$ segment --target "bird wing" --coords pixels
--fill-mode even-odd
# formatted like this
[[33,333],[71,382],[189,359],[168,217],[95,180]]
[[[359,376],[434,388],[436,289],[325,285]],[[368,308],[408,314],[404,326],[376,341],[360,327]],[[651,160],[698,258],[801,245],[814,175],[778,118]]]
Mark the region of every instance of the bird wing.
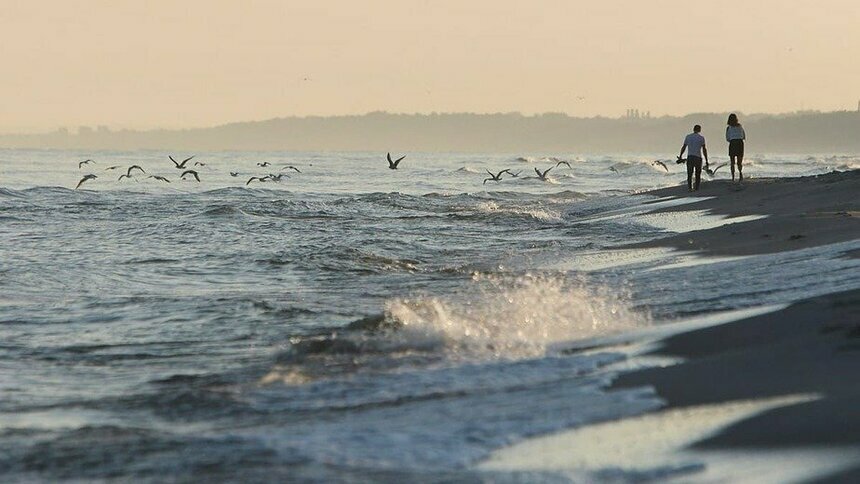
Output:
[[180,164],[174,159],[173,159],[171,155],[169,155],[168,158],[175,164],[176,168],[181,168]]
[[393,164],[392,157],[391,159],[390,153],[387,153],[387,160],[389,164]]
[[182,163],[183,165],[195,157],[197,155],[192,155],[192,156],[184,160],[183,161]]
[[726,165],[726,163],[724,163],[718,166],[711,172],[715,174],[717,170]]
[[394,161],[394,166],[397,167],[398,165],[406,156],[405,155],[401,157]]
[[81,185],[82,184],[89,179],[85,176],[79,181],[75,188],[76,189],[80,187]]
[[539,177],[543,177],[543,176],[540,171],[539,171],[537,167],[534,167],[534,170]]
[[667,166],[662,161],[658,160],[657,160],[653,162],[655,163],[653,164],[657,164],[663,167],[666,172],[668,172],[669,171]]

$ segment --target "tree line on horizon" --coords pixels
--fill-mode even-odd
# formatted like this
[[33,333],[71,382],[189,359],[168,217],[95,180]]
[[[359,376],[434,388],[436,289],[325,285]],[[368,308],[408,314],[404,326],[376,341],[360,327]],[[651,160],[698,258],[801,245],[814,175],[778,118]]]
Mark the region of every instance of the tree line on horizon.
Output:
[[[479,114],[467,113],[396,114],[379,111],[362,115],[290,117],[250,122],[232,123],[215,127],[173,130],[159,129],[146,131],[97,129],[79,129],[77,133],[61,130],[49,133],[0,135],[0,148],[99,149],[131,150],[138,149],[167,149],[205,151],[243,150],[256,151],[280,150],[291,151],[414,151],[517,152],[670,152],[676,152],[683,138],[695,124],[700,124],[712,150],[725,144],[724,134],[728,113],[696,113],[683,116],[667,116],[644,118],[572,117],[562,113],[527,115],[516,113]],[[860,152],[860,112],[852,111],[831,112],[802,112],[786,114],[739,114],[748,136],[748,152]]]

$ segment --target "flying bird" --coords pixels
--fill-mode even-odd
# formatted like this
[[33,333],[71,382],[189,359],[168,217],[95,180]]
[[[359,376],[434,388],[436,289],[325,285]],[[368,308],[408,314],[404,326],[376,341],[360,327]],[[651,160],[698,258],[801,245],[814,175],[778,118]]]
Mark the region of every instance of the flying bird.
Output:
[[131,175],[131,171],[134,169],[138,169],[139,170],[143,173],[145,174],[146,173],[144,169],[138,165],[133,165],[128,168],[127,173],[126,175],[129,176]]
[[268,178],[269,177],[258,177],[254,176],[254,177],[249,178],[247,182],[246,181],[246,186],[250,184],[252,181],[257,180],[261,182],[266,182]]
[[266,167],[270,166],[270,163],[266,161],[266,162],[259,163],[261,162],[256,163],[256,165],[262,167]]
[[524,170],[519,170],[518,172],[514,173],[510,171],[508,171],[509,175],[510,175],[515,178],[518,178],[520,174]]
[[162,176],[155,175],[151,175],[147,178],[153,178],[157,180],[169,183],[172,183],[168,179]]
[[184,160],[180,163],[178,162],[169,155],[169,159],[175,164],[175,168],[178,169],[185,169],[185,166],[187,162],[194,158],[195,155],[192,156]]
[[91,163],[95,163],[92,159],[89,159],[79,162],[79,169],[81,169],[83,165]]
[[712,170],[708,167],[706,167],[706,171],[708,175],[713,176],[714,176],[717,171],[717,170],[726,165],[726,163],[724,163],[717,166],[717,167]]
[[551,167],[547,169],[542,173],[539,171],[537,167],[534,168],[534,169],[539,179],[543,181],[547,181],[547,173],[555,167]]
[[490,177],[483,180],[483,184],[485,185],[487,181],[493,181],[497,182],[501,181],[501,175],[504,173],[510,173],[508,169],[505,169],[498,172],[498,173],[494,175],[493,173],[488,170],[486,170]]
[[206,164],[202,162],[196,161],[194,164],[194,166],[206,166]]
[[118,181],[120,181],[124,178],[133,178],[129,175],[127,174],[123,174],[119,176]]
[[113,170],[120,167],[119,165],[116,165],[112,166],[105,168],[105,171],[112,170]]
[[573,169],[568,161],[559,161],[556,165],[555,167],[557,167],[563,164],[569,166],[567,167]]
[[296,172],[301,173],[301,171],[296,167],[292,165],[284,165],[282,169],[281,167],[282,170],[289,169],[295,170]]
[[233,178],[234,177],[238,176],[238,172],[230,172],[230,174]]
[[389,164],[389,169],[395,170],[397,169],[399,164],[406,156],[406,155],[403,156],[393,161],[392,160],[390,153],[388,153],[387,156],[387,160]]
[[268,179],[273,181],[280,182],[281,178],[285,177],[290,178],[290,176],[282,173],[277,175],[272,174],[266,175]]
[[200,182],[199,176],[197,172],[189,169],[189,170],[184,171],[180,176],[180,178],[184,180],[186,175],[192,175],[196,180],[196,181]]
[[668,168],[665,164],[665,163],[659,160],[656,160],[651,163],[653,167],[653,165],[658,165],[662,167],[666,172],[669,172]]
[[75,188],[76,189],[80,187],[84,182],[97,178],[97,176],[93,174],[87,174],[79,181]]

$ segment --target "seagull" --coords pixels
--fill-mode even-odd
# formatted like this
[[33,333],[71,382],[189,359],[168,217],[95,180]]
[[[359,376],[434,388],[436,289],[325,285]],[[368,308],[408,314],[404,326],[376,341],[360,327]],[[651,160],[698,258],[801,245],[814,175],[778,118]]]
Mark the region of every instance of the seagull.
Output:
[[557,167],[563,164],[568,166],[568,168],[573,169],[568,161],[559,161],[556,165],[555,167]]
[[519,170],[519,171],[515,173],[508,171],[509,175],[510,175],[515,178],[519,177],[519,174],[522,173],[523,170]]
[[547,181],[547,175],[551,169],[555,167],[551,167],[546,170],[542,173],[539,171],[537,167],[533,168],[537,174],[539,179],[543,181]]
[[168,179],[162,176],[152,175],[151,175],[147,178],[153,178],[157,180],[169,183],[172,183]]
[[246,186],[250,184],[252,181],[257,180],[261,182],[266,182],[268,178],[269,177],[258,177],[254,176],[254,177],[249,178],[247,182],[246,181]]
[[261,162],[256,163],[257,166],[264,167],[270,166],[270,163],[266,161],[266,162],[259,163]]
[[146,173],[144,169],[138,165],[133,165],[127,169],[127,174],[125,175],[130,176],[132,170],[135,169],[139,169],[141,172]]
[[127,174],[123,174],[119,176],[118,181],[120,181],[124,178],[133,178],[129,175]]
[[493,173],[488,170],[486,170],[490,177],[483,180],[483,184],[485,185],[487,181],[493,181],[497,182],[501,181],[501,175],[506,172],[510,173],[508,169],[504,169],[494,175]]
[[84,182],[97,178],[97,176],[93,174],[87,174],[79,181],[75,188],[76,189],[81,186]]
[[286,169],[290,169],[294,170],[299,173],[301,173],[301,171],[299,169],[292,165],[284,165],[282,169],[281,167],[282,170]]
[[175,164],[175,168],[178,169],[185,169],[185,166],[187,162],[194,158],[195,155],[192,156],[184,160],[180,163],[178,162],[169,155],[169,159]]
[[230,172],[230,174],[233,178],[234,177],[238,176],[238,172]]
[[113,170],[120,167],[119,165],[116,165],[112,166],[105,168],[105,171],[112,170]]
[[273,181],[280,182],[282,177],[285,177],[290,178],[290,176],[282,173],[277,175],[272,174],[266,175],[268,179]]
[[406,157],[405,155],[396,160],[392,161],[392,159],[390,153],[388,153],[387,156],[387,160],[389,164],[389,168],[393,170],[395,170],[398,168],[398,164]]
[[202,162],[201,162],[198,161],[194,163],[194,166],[206,166],[206,164]]
[[706,171],[708,175],[713,176],[714,176],[717,170],[726,165],[726,163],[724,163],[717,166],[717,167],[712,170],[708,167],[706,167]]
[[662,167],[663,167],[666,172],[669,172],[668,168],[665,164],[665,163],[659,160],[656,160],[651,163],[653,167],[653,165],[658,165]]
[[79,162],[79,169],[81,169],[83,165],[91,163],[95,163],[92,159],[89,159]]
[[199,182],[201,181],[200,180],[197,172],[189,169],[189,170],[184,171],[180,176],[180,178],[184,180],[185,175],[192,175]]

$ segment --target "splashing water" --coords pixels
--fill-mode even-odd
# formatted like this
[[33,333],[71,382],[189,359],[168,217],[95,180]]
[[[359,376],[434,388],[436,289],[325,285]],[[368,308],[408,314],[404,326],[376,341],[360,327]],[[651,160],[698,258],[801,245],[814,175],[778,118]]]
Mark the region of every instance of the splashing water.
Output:
[[570,341],[620,332],[649,324],[648,315],[632,311],[626,302],[625,293],[588,285],[582,280],[570,281],[560,276],[541,276],[527,275],[514,278],[478,275],[474,275],[475,293],[456,298],[427,297],[396,299],[387,302],[385,310],[386,320],[400,327],[396,337],[426,344],[432,342],[444,347],[446,351],[483,357],[514,358],[530,357],[543,354],[551,343]]

